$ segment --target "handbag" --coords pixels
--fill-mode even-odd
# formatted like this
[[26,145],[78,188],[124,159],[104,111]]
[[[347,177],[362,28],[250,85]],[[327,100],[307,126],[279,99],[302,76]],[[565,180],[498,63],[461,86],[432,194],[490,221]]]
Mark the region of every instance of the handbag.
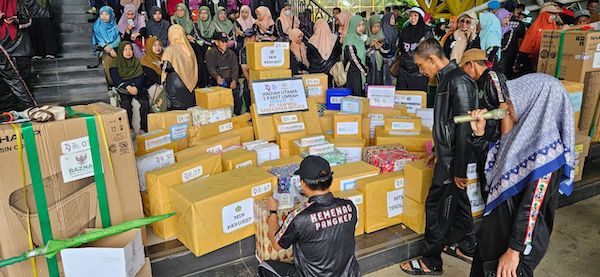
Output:
[[341,61],[337,61],[333,66],[330,71],[330,74],[333,78],[335,82],[338,87],[342,87],[346,85],[347,81],[347,77],[350,64],[349,62],[344,68],[343,62]]

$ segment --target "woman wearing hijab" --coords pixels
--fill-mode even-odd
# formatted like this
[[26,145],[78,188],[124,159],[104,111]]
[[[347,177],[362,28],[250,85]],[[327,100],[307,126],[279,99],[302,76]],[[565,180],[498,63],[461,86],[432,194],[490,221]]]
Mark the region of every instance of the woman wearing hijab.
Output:
[[31,25],[28,29],[29,35],[33,49],[34,59],[39,58],[37,59],[46,58],[53,59],[58,52],[59,48],[55,30],[54,29],[51,14],[48,5],[47,0],[28,0],[23,2],[27,9],[31,18]]
[[217,7],[217,15],[212,21],[210,29],[211,29],[213,34],[216,32],[226,34],[228,37],[228,48],[235,48],[234,26],[232,22],[228,18],[226,9],[223,7]]
[[176,24],[182,26],[187,37],[189,41],[194,41],[194,24],[191,20],[189,10],[184,3],[180,3],[176,5],[175,12],[173,16],[171,16],[171,24],[174,25]]
[[235,31],[237,39],[238,51],[242,48],[244,44],[245,34],[246,30],[252,29],[255,22],[255,20],[252,16],[252,14],[249,6],[243,5],[240,9],[240,16],[235,22]]
[[349,25],[349,23],[352,17],[351,13],[347,11],[342,11],[344,12],[339,13],[336,18],[336,22],[339,26],[338,33],[340,41],[341,42],[343,42],[347,33]]
[[458,17],[456,16],[451,16],[448,22],[448,30],[440,40],[440,44],[443,45],[445,45],[445,43],[448,38],[452,36],[458,27]]
[[378,15],[374,15],[369,18],[369,37],[366,42],[367,48],[367,60],[369,71],[368,69],[367,84],[370,85],[384,85],[384,55],[387,55],[390,51],[390,47],[386,42],[384,34],[381,27],[381,20]]
[[225,8],[226,9],[227,8],[227,4],[225,0],[205,0],[204,3],[204,5],[208,7],[211,14],[212,19],[213,18],[217,17],[219,11],[219,7]]
[[542,31],[547,30],[557,30],[556,16],[562,11],[551,3],[546,3],[540,11],[540,13],[533,23],[528,29],[522,42],[517,55],[515,68],[518,74],[526,74],[532,72],[534,72],[537,67],[538,56],[539,54],[542,36]]
[[344,40],[343,48],[344,56],[344,64],[345,68],[348,68],[346,87],[352,90],[352,95],[366,97],[364,88],[367,74],[366,59],[365,36],[365,24],[363,18],[357,15],[352,17],[348,25],[346,37]]
[[499,64],[501,57],[502,30],[500,22],[496,16],[490,12],[483,12],[479,14],[480,28],[480,46],[482,50],[486,51],[489,63],[494,67],[494,70],[504,73],[502,70],[502,65]]
[[[150,11],[151,19],[148,19],[147,26],[146,25],[147,31],[149,36],[155,36],[161,41],[162,45],[168,45],[168,30],[170,23],[163,19],[161,8],[154,6]],[[148,42],[145,43],[148,44]]]
[[406,11],[409,15],[408,25],[402,29],[399,35],[398,45],[399,47],[399,61],[400,61],[398,69],[396,89],[401,90],[416,90],[427,91],[428,85],[428,78],[422,75],[414,61],[413,52],[420,41],[434,37],[430,27],[426,25],[423,19],[424,15],[424,11],[416,6]]
[[157,37],[151,36],[146,41],[148,48],[145,54],[141,60],[145,78],[145,87],[146,89],[156,84],[160,84],[161,74],[161,65],[162,61],[163,45],[161,41]]
[[146,27],[146,23],[143,17],[137,11],[137,10],[133,4],[128,4],[124,7],[124,11],[118,23],[118,29],[121,34],[121,40],[126,41],[132,42],[136,58],[141,58],[143,55],[142,49],[143,51],[142,35],[147,33]]
[[[169,16],[170,17],[171,17],[175,14],[178,3],[179,4],[183,3],[183,0],[166,0],[166,9]],[[173,23],[172,21],[171,23]]]
[[254,25],[254,32],[257,37],[257,42],[273,41],[277,41],[277,32],[275,27],[275,23],[272,18],[271,12],[268,7],[263,6],[259,6],[261,7],[256,8],[256,13],[257,19]]
[[501,62],[503,69],[504,74],[511,80],[514,75],[513,70],[513,66],[515,63],[516,56],[518,51],[519,43],[518,39],[515,34],[515,30],[510,26],[510,20],[512,15],[507,9],[501,9],[496,12],[496,16],[501,23],[501,29],[503,37],[502,39],[501,56],[502,54]]
[[198,71],[198,87],[206,87],[209,82],[209,78],[206,66],[205,60],[205,56],[210,46],[212,46],[212,36],[214,31],[212,25],[212,17],[209,8],[206,6],[200,6],[198,14],[198,20],[195,24],[195,30],[193,40],[190,41],[195,53],[197,59]]
[[119,45],[116,58],[112,62],[110,69],[110,74],[115,86],[119,88],[120,106],[126,110],[129,118],[130,129],[133,129],[132,124],[132,117],[133,111],[132,100],[135,98],[140,104],[140,116],[141,118],[140,129],[147,132],[147,117],[149,110],[149,103],[147,91],[144,88],[144,72],[141,63],[134,55],[133,43],[126,41],[122,41]]
[[303,40],[304,34],[300,29],[292,29],[289,31],[290,47],[292,56],[290,57],[291,63],[290,65],[293,75],[297,75],[303,72],[308,72],[309,68],[309,62],[307,56],[307,48]]
[[[486,203],[483,220],[477,237],[478,241],[476,254],[472,265],[471,276],[484,276],[488,272],[501,272],[503,276],[531,276],[547,250],[560,194],[570,195],[573,189],[575,161],[574,140],[575,132],[572,106],[566,91],[558,80],[548,75],[535,73],[507,82],[510,103],[508,111],[511,122],[503,128],[499,141],[490,142],[485,171],[486,181],[483,197]],[[477,110],[470,113],[477,120],[471,124],[475,141],[475,151],[487,147],[482,142],[487,135],[485,131],[486,121],[481,114],[486,110]],[[492,264],[491,269],[483,265]]]
[[173,25],[169,28],[168,37],[170,44],[164,51],[162,58],[164,71],[161,77],[162,83],[164,83],[167,94],[167,108],[170,110],[184,110],[195,105],[195,100],[194,89],[198,81],[198,71],[197,60],[194,52],[186,35],[184,28],[180,25]]
[[330,73],[330,71],[334,64],[340,60],[341,46],[338,36],[331,31],[329,25],[325,19],[318,19],[314,26],[314,33],[308,41],[307,50],[307,56],[310,64],[309,69],[309,73],[324,73],[328,75],[330,87],[333,87],[333,79]]
[[443,45],[443,47],[445,54],[451,61],[453,60],[459,63],[465,51],[474,48],[480,48],[480,41],[477,30],[478,22],[477,17],[474,13],[469,11],[460,15],[458,19],[458,26],[453,35],[448,37]]
[[280,41],[290,41],[289,34],[290,29],[298,29],[300,25],[300,22],[297,17],[292,14],[291,6],[286,4],[282,10],[280,11],[280,15],[276,22],[277,32]]
[[102,61],[105,77],[109,86],[113,85],[109,70],[112,63],[113,59],[117,57],[116,49],[118,48],[121,38],[115,21],[113,9],[108,6],[103,6],[99,12],[99,17],[96,21],[93,27],[92,44],[95,47],[99,47],[103,49]]
[[382,53],[383,57],[383,85],[392,85],[393,79],[390,69],[393,59],[397,51],[396,44],[398,37],[398,31],[396,27],[396,20],[393,13],[389,13],[383,16],[381,24],[385,42],[389,47],[389,51],[386,53]]

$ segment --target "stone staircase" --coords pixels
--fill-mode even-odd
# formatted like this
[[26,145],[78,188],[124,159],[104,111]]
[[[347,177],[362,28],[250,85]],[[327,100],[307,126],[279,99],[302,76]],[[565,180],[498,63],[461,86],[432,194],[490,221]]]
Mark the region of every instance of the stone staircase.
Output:
[[93,69],[87,69],[87,65],[97,64],[97,59],[93,52],[91,41],[92,23],[87,22],[92,16],[85,13],[89,8],[88,0],[55,0],[51,2],[58,28],[61,50],[56,59],[49,59],[34,61],[30,81],[34,95],[39,103],[57,103],[63,105],[84,104],[99,101],[108,101],[107,87],[101,67]]

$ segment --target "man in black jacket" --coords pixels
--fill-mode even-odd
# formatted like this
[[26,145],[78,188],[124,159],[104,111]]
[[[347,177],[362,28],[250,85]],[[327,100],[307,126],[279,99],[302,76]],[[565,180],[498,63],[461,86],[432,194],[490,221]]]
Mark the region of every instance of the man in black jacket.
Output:
[[234,102],[234,113],[237,115],[241,114],[241,111],[243,99],[238,83],[239,75],[240,74],[239,69],[238,59],[235,53],[227,47],[228,36],[224,33],[218,32],[213,33],[213,40],[216,46],[207,51],[206,58],[207,71],[214,81],[212,84],[232,89]]
[[466,193],[467,181],[467,168],[469,164],[475,162],[471,141],[471,129],[469,124],[454,124],[452,118],[457,115],[464,115],[477,106],[476,94],[477,90],[475,82],[461,70],[454,62],[450,62],[444,55],[442,47],[437,40],[430,38],[421,42],[414,51],[414,60],[423,75],[429,77],[438,76],[438,87],[435,101],[433,134],[435,156],[428,159],[429,165],[435,159],[434,175],[426,202],[425,252],[422,259],[414,260],[400,264],[403,270],[412,275],[438,275],[442,273],[443,264],[441,254],[445,246],[456,242],[460,243],[447,248],[445,252],[467,261],[471,261],[474,253],[475,243],[475,237],[469,199]]

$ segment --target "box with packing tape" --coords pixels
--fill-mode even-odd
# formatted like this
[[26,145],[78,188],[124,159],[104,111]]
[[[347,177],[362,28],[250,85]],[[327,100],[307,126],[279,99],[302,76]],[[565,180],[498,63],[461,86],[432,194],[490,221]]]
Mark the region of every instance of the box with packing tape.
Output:
[[277,79],[282,78],[288,78],[292,77],[292,71],[289,69],[282,69],[260,70],[256,70],[250,69],[249,72],[249,78],[250,78],[249,82],[261,80]]
[[288,149],[288,152],[291,146],[292,142],[299,139],[304,137],[308,135],[306,131],[295,131],[293,132],[281,133],[277,134],[276,138],[276,142],[280,147],[282,149]]
[[287,69],[290,68],[290,57],[289,42],[251,42],[246,44],[247,58],[247,63],[250,69],[255,70]]
[[290,154],[293,155],[297,155],[304,151],[308,150],[309,147],[319,145],[326,144],[328,140],[325,140],[325,136],[321,135],[317,135],[319,136],[312,136],[303,138],[296,140],[293,141],[290,145]]
[[154,152],[150,153],[140,157],[136,158],[137,171],[140,182],[140,191],[147,191],[145,174],[150,171],[165,167],[171,165],[175,163],[175,159],[173,150],[169,149],[164,149]]
[[177,142],[173,142],[171,139],[171,135],[169,131],[165,129],[157,129],[144,134],[140,134],[136,136],[136,156],[140,156],[163,149],[172,149],[173,151],[177,151]]
[[191,115],[189,111],[167,111],[169,112],[156,113],[152,113],[148,114],[148,131],[150,132],[155,130],[162,129],[168,130],[171,136],[171,140],[177,143],[177,150],[182,150],[188,147],[188,130],[191,126]]
[[375,129],[375,145],[379,146],[381,145],[400,144],[404,146],[408,151],[415,152],[427,152],[426,144],[432,141],[432,132],[427,129],[422,129],[420,134],[416,135],[394,135],[389,132],[385,131],[384,126],[376,126]]
[[[0,217],[0,257],[7,258],[20,255],[29,250],[30,239],[35,245],[45,245],[42,232],[48,232],[55,240],[67,239],[81,234],[87,229],[119,224],[126,221],[142,218],[143,214],[133,146],[126,111],[120,108],[115,108],[105,103],[96,103],[88,105],[71,107],[79,114],[64,120],[41,123],[27,123],[11,125],[0,125],[0,155],[3,165],[0,170],[0,209],[3,216]],[[39,257],[35,258],[37,271],[40,275],[61,274],[62,266],[54,260]],[[34,271],[30,262],[22,262],[0,269],[0,275],[11,276],[31,276]],[[105,197],[97,193],[98,189],[106,191]],[[22,172],[26,172],[27,180],[23,180]],[[45,191],[45,198],[40,195],[40,191]],[[30,228],[31,236],[27,235]]]
[[352,96],[347,96],[342,98],[341,102],[340,111],[344,113],[353,114],[358,114],[363,115],[368,114],[370,108],[368,99],[364,97]]
[[403,201],[402,225],[404,225],[418,234],[425,234],[425,203],[421,203],[417,202],[409,197],[405,195]]
[[409,197],[418,203],[425,203],[431,184],[433,176],[433,168],[428,166],[425,162],[425,159],[414,161],[406,165],[404,169],[405,175],[405,195]]
[[356,180],[369,177],[378,175],[380,170],[376,167],[362,161],[350,163],[334,166],[332,167],[333,175],[333,181],[331,187],[332,192],[348,190],[356,188]]
[[185,161],[207,152],[212,153],[220,153],[224,149],[228,148],[228,147],[241,144],[240,135],[234,136],[218,136],[203,140],[199,140],[189,148],[175,153],[175,158],[177,162]]
[[384,130],[388,132],[393,135],[413,135],[420,134],[422,130],[422,123],[420,118],[406,117],[397,117],[393,118],[384,118]]
[[381,173],[393,172],[400,171],[404,170],[405,165],[413,161],[421,158],[420,154],[411,153],[405,150],[388,150],[388,151],[376,153],[371,156],[371,164],[381,169]]
[[228,107],[212,109],[207,109],[200,107],[194,107],[188,108],[188,111],[190,111],[192,119],[192,126],[201,126],[221,121],[227,120],[232,118],[232,107]]
[[272,117],[273,119],[273,123],[277,133],[285,133],[292,132],[305,131],[306,127],[304,119],[302,112],[293,112],[289,113],[274,114]]
[[197,139],[202,139],[209,138],[215,136],[248,126],[251,118],[249,114],[242,114],[244,115],[236,116],[226,120],[208,124],[203,126],[193,126],[189,128],[188,133],[190,141]]
[[275,160],[268,161],[262,164],[261,167],[267,170],[274,167],[280,167],[293,164],[300,164],[302,160],[301,156],[295,155],[291,155],[291,156],[283,158],[283,157],[279,159]]
[[171,187],[170,193],[173,210],[177,213],[175,217],[177,238],[198,257],[238,241],[254,234],[254,200],[264,198],[270,195],[273,188],[277,183],[277,178],[260,167],[246,167],[211,176]]
[[225,151],[221,154],[223,171],[224,172],[237,169],[245,167],[250,167],[258,165],[257,160],[257,152],[251,150],[241,149],[235,149],[230,151]]
[[227,108],[227,107],[231,108],[234,106],[232,90],[228,88],[221,87],[215,86],[217,87],[198,88],[194,90],[196,101],[197,106],[206,109],[212,109]]
[[362,139],[362,116],[357,114],[344,114],[340,113],[333,116],[333,134],[334,138],[353,138]]
[[[203,153],[185,161],[179,161],[173,165],[146,173],[146,179],[148,190],[149,206],[151,215],[159,215],[173,212],[169,191],[170,188],[176,185],[189,182],[202,177],[218,174],[222,172],[221,154]],[[175,219],[172,217],[152,224],[154,234],[164,239],[168,239],[175,236]]]
[[392,172],[361,179],[356,181],[357,189],[364,193],[365,217],[365,232],[370,233],[395,225],[400,224],[402,220],[404,192],[405,179],[403,170],[396,172]]
[[357,216],[358,220],[355,229],[355,236],[359,236],[365,233],[365,213],[366,211],[364,203],[364,195],[361,191],[354,189],[351,190],[334,192],[334,197],[345,199],[352,201],[357,210]]
[[427,93],[423,91],[415,91],[397,90],[395,93],[395,105],[403,105],[407,107],[408,115],[416,116],[417,110],[427,108]]
[[313,74],[305,74],[301,75],[305,88],[306,93],[309,98],[314,98],[317,103],[322,104],[326,104],[326,93],[328,86],[328,76],[323,73],[317,73]]

